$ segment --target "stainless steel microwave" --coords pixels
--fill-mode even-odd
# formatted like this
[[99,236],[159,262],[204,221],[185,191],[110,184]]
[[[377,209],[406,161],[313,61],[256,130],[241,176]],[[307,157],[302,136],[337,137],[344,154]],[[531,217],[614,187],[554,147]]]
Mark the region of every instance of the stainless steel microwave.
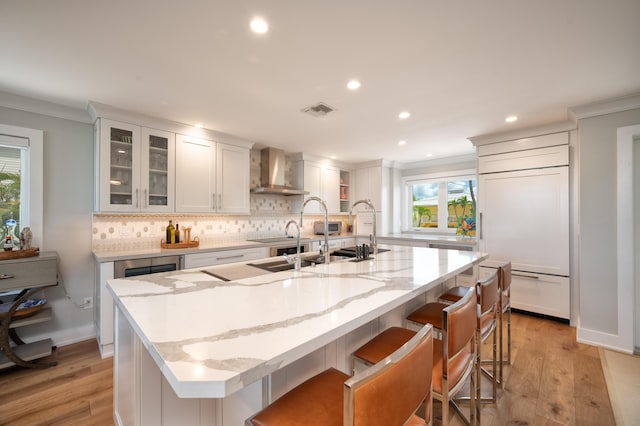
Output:
[[324,221],[314,221],[314,234],[318,235],[322,235],[326,234],[330,235],[337,234],[341,234],[342,222],[338,221],[329,221],[327,225],[327,229],[325,230]]

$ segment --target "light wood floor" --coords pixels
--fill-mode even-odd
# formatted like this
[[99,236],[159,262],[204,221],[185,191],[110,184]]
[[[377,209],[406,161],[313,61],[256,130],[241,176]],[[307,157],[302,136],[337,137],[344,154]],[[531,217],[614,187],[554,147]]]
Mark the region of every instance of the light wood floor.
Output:
[[[506,368],[507,378],[504,391],[500,393],[498,404],[482,406],[482,425],[615,425],[597,348],[575,343],[575,330],[567,325],[515,313],[512,321],[512,366]],[[58,366],[44,370],[8,369],[0,372],[0,424],[35,425],[112,425],[112,359],[101,360],[94,340],[57,348]],[[458,425],[463,423],[453,415],[450,424]],[[483,381],[484,395],[488,390],[488,383]],[[440,411],[437,403],[434,408],[436,415]]]

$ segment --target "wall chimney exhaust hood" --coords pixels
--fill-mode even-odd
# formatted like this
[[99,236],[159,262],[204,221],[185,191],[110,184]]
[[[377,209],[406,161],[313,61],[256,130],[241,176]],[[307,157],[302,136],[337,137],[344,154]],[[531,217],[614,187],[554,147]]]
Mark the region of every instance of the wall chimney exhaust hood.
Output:
[[303,190],[284,186],[285,176],[285,156],[284,151],[276,148],[268,147],[261,150],[261,181],[260,186],[252,189],[251,192],[261,194],[292,195],[305,195],[309,193]]

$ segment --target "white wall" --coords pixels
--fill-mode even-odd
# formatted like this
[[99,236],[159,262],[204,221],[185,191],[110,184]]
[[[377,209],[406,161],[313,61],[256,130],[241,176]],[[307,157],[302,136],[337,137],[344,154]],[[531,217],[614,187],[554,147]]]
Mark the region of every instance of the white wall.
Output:
[[617,280],[616,195],[617,175],[616,156],[617,128],[640,123],[640,108],[582,119],[578,121],[579,140],[579,207],[580,237],[579,243],[580,261],[580,321],[578,333],[579,337],[586,332],[593,336],[610,334],[615,336],[618,331]]
[[[82,303],[84,297],[93,297],[93,261],[91,249],[91,231],[93,180],[93,126],[88,123],[38,114],[0,106],[0,123],[44,130],[44,243],[40,251],[57,251],[59,258],[59,269],[63,283],[72,299],[78,304]],[[78,308],[64,296],[62,285],[43,291],[53,310],[53,321],[20,329],[19,333],[27,341],[43,336],[52,337],[55,344],[62,345],[93,337],[92,311]],[[51,108],[51,104],[43,104],[43,109]],[[65,108],[61,107],[62,116],[66,114]],[[6,104],[0,97],[0,103]]]

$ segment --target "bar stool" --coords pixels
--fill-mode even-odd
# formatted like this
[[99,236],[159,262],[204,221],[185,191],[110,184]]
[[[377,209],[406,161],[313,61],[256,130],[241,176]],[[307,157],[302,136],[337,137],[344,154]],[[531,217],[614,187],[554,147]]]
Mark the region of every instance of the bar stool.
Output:
[[[269,426],[318,425],[326,426],[337,425],[378,426],[409,425],[414,426],[432,424],[431,399],[432,369],[434,353],[432,327],[428,324],[387,357],[361,373],[351,378],[347,375],[332,368],[324,371],[301,384],[246,421],[247,426]],[[424,419],[414,414],[424,402]]]
[[[477,320],[478,358],[477,357],[478,379],[478,391],[477,400],[481,402],[487,401],[495,403],[497,399],[498,369],[497,364],[497,335],[498,311],[499,281],[498,274],[495,272],[488,277],[478,282],[477,287],[479,312],[480,314]],[[487,341],[489,337],[493,337],[492,348],[492,371],[490,372],[482,367],[481,345]],[[492,396],[489,400],[481,398],[480,391],[481,387],[480,382],[480,374],[485,374],[492,382]]]
[[[475,423],[480,424],[480,410],[476,400],[477,378],[476,360],[477,354],[477,298],[475,288],[469,288],[467,294],[460,300],[452,305],[436,304],[444,306],[439,312],[439,322],[442,332],[442,340],[434,340],[433,387],[433,398],[442,402],[442,425],[448,425],[449,405],[468,423],[469,422],[453,399],[462,389],[468,380],[470,384],[471,419]],[[354,357],[368,364],[374,364],[380,361],[381,357],[411,333],[401,328],[396,327],[386,330],[354,352]]]
[[503,348],[504,317],[505,311],[507,314],[507,357],[506,361],[509,366],[511,363],[511,314],[510,289],[512,278],[512,266],[510,261],[509,261],[498,267],[499,287],[500,295],[498,299],[498,313],[499,345],[499,356],[500,360],[499,373],[499,382],[502,389],[504,388],[503,373],[503,367],[505,362]]

